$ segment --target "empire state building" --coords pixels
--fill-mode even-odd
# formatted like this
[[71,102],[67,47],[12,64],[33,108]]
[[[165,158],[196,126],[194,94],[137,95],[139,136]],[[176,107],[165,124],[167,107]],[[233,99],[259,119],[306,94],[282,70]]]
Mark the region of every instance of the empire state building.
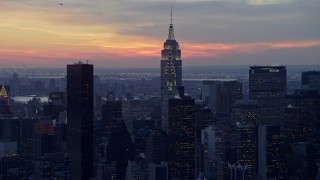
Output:
[[162,129],[167,132],[168,126],[168,101],[169,99],[174,97],[175,93],[176,93],[177,87],[182,86],[182,68],[181,51],[179,45],[179,43],[175,40],[173,24],[172,23],[172,9],[171,12],[171,22],[169,28],[169,32],[167,40],[164,43],[163,49],[161,52],[161,89],[162,109],[161,107],[162,113]]

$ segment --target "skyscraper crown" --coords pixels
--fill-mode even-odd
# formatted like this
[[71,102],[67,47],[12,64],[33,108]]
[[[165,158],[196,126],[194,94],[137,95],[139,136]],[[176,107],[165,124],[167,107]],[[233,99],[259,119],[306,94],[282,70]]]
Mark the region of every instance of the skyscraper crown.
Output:
[[4,97],[8,97],[8,95],[5,88],[4,84],[3,84],[0,92],[0,96]]

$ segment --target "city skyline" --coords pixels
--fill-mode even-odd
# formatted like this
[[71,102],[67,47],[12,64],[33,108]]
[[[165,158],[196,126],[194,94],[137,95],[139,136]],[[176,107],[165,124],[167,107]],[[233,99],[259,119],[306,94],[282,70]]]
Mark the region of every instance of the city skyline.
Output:
[[0,16],[3,21],[0,27],[0,67],[21,67],[25,65],[33,67],[60,67],[81,60],[89,59],[92,63],[100,67],[158,67],[162,42],[167,35],[168,24],[170,23],[170,6],[173,6],[173,21],[181,47],[184,51],[182,58],[185,66],[230,65],[260,65],[281,64],[285,65],[312,64],[318,64],[320,52],[320,27],[316,20],[320,15],[318,11],[320,2],[316,0],[302,1],[297,0],[205,0],[199,1],[191,0],[161,1],[157,0],[149,1],[144,0],[132,1],[128,0],[109,2],[98,0],[89,2],[82,0],[56,1],[30,0],[22,2],[17,0],[2,0],[0,8]]

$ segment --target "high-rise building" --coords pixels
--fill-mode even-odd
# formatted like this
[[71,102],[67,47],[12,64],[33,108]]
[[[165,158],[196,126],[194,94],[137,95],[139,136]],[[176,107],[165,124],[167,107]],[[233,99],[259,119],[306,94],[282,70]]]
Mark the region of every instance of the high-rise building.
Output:
[[168,163],[166,162],[161,162],[161,164],[151,163],[148,165],[148,179],[151,180],[168,180]]
[[133,161],[134,159],[134,149],[132,140],[124,122],[122,120],[113,130],[108,141],[107,147],[106,150],[106,154],[107,166],[109,167],[105,173],[106,173],[106,177],[109,177],[106,179],[113,179],[120,180],[125,179],[126,175],[126,171],[128,164],[128,160]]
[[309,85],[318,85],[319,87],[320,83],[320,71],[309,71],[305,72],[302,72],[301,80],[301,84],[302,86]]
[[[211,172],[209,172],[210,166],[212,170],[210,171],[215,171],[216,167],[214,167],[214,163],[216,151],[216,127],[212,126],[209,126],[201,131],[201,144],[203,148],[203,158],[202,162],[203,170],[202,170],[204,177],[208,177]],[[217,174],[217,172],[214,173]]]
[[167,162],[167,133],[159,129],[154,129],[147,138],[146,141],[146,151],[147,159],[148,163],[154,163],[159,164],[162,162]]
[[181,87],[180,96],[174,99],[169,99],[169,112],[168,143],[168,153],[169,175],[169,179],[195,179],[195,139],[196,141],[195,133],[196,129],[195,124],[195,100],[185,96]]
[[257,100],[260,108],[260,113],[259,124],[275,124],[280,125],[283,118],[284,110],[284,99],[286,92],[286,83],[287,71],[285,66],[251,66],[249,70],[249,98],[252,100]]
[[54,153],[56,149],[55,134],[54,125],[52,121],[40,121],[35,124],[35,148],[36,146],[35,154],[35,158],[37,158],[37,159],[49,153]]
[[259,179],[263,180],[272,179],[277,179],[279,178],[280,170],[280,126],[274,126],[260,125],[258,128],[258,161],[257,165],[258,169],[258,175]]
[[285,119],[283,128],[285,133],[285,139],[287,143],[300,142],[310,142],[316,147],[317,151],[317,163],[320,163],[320,102],[320,90],[314,89],[305,86],[299,90],[295,90],[294,94],[286,95],[286,104],[287,108],[285,110]]
[[168,99],[173,98],[178,87],[182,85],[182,68],[181,51],[179,45],[179,44],[176,40],[174,34],[174,30],[172,22],[172,10],[171,13],[171,22],[169,28],[169,34],[167,39],[164,44],[163,49],[161,52],[161,87],[162,109],[162,126],[163,130],[167,131],[168,127]]
[[299,107],[295,107],[291,105],[290,105],[285,109],[284,130],[284,135],[285,139],[284,139],[286,143],[307,142],[310,136],[310,129],[308,125],[309,115],[307,110],[303,108]]
[[316,156],[317,152],[315,147],[311,144],[306,142],[297,142],[299,143],[295,143],[291,144],[289,151],[286,153],[290,154],[289,159],[288,157],[289,173],[289,177],[286,178],[289,179],[297,179],[301,180],[308,179],[316,179],[316,177],[318,173],[318,169],[316,163]]
[[115,127],[122,122],[122,102],[119,100],[111,99],[107,99],[105,105],[102,105],[102,131],[104,136],[106,137],[110,137],[111,134]]
[[258,114],[259,110],[257,102],[252,100],[248,101],[236,101],[233,107],[231,118],[231,120],[236,126],[236,140],[237,160],[240,165],[245,166],[249,178],[255,178],[257,153],[256,147],[257,139],[256,133],[257,129],[256,126],[259,119]]
[[93,65],[80,62],[71,65],[67,65],[67,125],[68,123],[67,132],[67,148],[68,154],[71,158],[72,163],[71,174],[71,179],[78,180],[85,180],[89,179],[93,177],[93,135]]
[[202,81],[202,100],[206,101],[213,114],[222,113],[220,114],[230,115],[231,111],[231,107],[234,103],[237,99],[238,100],[242,99],[242,84],[239,82],[235,80],[231,79],[218,79],[216,80],[206,80]]

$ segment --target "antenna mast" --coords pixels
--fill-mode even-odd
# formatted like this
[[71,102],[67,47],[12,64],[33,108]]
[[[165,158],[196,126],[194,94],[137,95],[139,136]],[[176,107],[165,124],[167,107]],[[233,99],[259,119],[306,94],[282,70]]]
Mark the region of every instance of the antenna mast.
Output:
[[170,17],[171,25],[173,23],[172,10],[172,4],[171,7],[171,15],[170,13],[171,17],[170,15],[171,19]]

